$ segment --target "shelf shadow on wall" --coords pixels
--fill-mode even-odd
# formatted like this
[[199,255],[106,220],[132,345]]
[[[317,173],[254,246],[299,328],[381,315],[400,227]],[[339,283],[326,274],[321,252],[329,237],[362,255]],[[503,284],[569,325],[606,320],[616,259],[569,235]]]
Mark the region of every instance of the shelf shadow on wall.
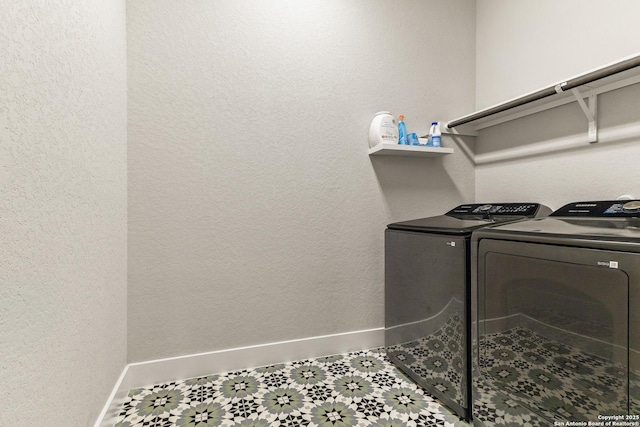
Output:
[[633,130],[626,129],[621,131],[613,129],[608,132],[604,132],[611,134],[606,139],[601,136],[601,142],[590,143],[585,135],[579,134],[507,148],[500,149],[489,151],[476,155],[474,163],[478,166],[500,163],[519,160],[525,160],[535,158],[543,158],[566,153],[607,148],[612,148],[612,145],[616,145],[640,142],[640,126]]
[[441,214],[444,208],[446,210],[458,204],[475,200],[475,186],[474,167],[472,157],[468,153],[469,149],[466,137],[462,138],[456,137],[457,141],[452,138],[444,137],[444,146],[455,148],[455,153],[440,157],[432,158],[425,157],[369,156],[388,210],[392,219],[404,218],[413,215],[417,217]]
[[587,132],[588,125],[582,112],[574,103],[564,105],[480,130],[476,142],[475,165],[484,165],[538,158],[545,158],[564,153],[609,148],[625,143],[640,142],[640,123],[638,113],[640,94],[640,83],[623,89],[601,94],[598,98],[599,109],[597,142],[590,143]]

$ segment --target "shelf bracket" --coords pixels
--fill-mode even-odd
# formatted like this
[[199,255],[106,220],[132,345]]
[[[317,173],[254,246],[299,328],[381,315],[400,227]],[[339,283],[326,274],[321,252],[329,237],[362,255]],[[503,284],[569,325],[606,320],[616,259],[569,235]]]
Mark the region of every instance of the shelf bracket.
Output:
[[570,90],[571,91],[586,117],[588,122],[588,140],[590,143],[594,143],[598,141],[597,124],[597,95],[595,89],[588,92],[588,105],[584,102],[583,95],[575,88]]

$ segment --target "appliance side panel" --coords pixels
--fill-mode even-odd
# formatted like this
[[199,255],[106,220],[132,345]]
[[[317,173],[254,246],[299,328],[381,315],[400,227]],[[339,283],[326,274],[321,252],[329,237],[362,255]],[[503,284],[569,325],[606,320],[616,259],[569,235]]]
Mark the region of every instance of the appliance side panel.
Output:
[[[638,304],[640,271],[640,255],[635,253],[522,242],[483,239],[474,253],[475,264],[473,312],[478,325],[473,342],[477,357],[474,361],[474,392],[479,396],[487,390],[504,393],[547,420],[559,420],[563,416],[546,403],[565,395],[576,396],[576,401],[568,401],[585,421],[596,420],[601,412],[624,413],[638,403],[629,393],[628,376],[633,380],[638,368],[638,316],[635,312]],[[531,393],[532,389],[520,386],[533,381],[542,387],[540,393]],[[600,390],[603,397],[599,398],[594,389]],[[508,367],[518,366],[517,371]]]
[[[418,383],[429,390],[463,417],[467,417],[469,401],[468,390],[468,290],[469,286],[468,261],[468,237],[455,237],[444,235],[387,230],[385,248],[385,342],[389,358]],[[443,392],[435,388],[435,384],[446,384]]]

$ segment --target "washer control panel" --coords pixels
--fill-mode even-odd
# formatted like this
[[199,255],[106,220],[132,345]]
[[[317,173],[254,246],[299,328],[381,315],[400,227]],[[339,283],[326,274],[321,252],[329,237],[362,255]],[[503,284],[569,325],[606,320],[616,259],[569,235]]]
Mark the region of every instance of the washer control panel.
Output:
[[553,212],[550,216],[573,217],[640,217],[640,200],[616,200],[614,201],[600,201],[576,202],[568,204]]
[[483,204],[469,204],[461,205],[449,211],[446,215],[457,216],[467,216],[489,215],[494,216],[498,215],[535,217],[540,208],[540,203],[485,203]]

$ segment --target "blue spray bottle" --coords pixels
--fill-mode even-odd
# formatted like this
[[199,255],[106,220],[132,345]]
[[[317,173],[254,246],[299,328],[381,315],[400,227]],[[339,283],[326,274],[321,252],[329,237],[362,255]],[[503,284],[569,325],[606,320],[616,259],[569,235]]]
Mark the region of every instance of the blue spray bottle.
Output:
[[406,130],[406,126],[404,122],[404,115],[400,115],[399,118],[398,128],[399,136],[399,144],[402,145],[407,145],[408,143]]

